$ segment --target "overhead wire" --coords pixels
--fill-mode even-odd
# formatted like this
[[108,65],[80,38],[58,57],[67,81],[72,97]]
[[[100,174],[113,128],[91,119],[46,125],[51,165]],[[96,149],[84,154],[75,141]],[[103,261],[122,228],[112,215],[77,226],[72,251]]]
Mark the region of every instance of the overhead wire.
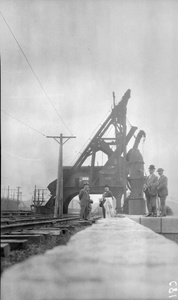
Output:
[[35,72],[27,57],[18,41],[15,36],[12,30],[6,20],[1,11],[0,12],[0,13],[3,19],[12,35],[17,44],[23,55],[31,70],[38,82],[45,94],[47,98],[51,104],[53,108],[56,112],[61,121],[70,133],[72,135],[73,135],[72,133],[62,118],[59,114],[53,103],[45,90],[41,82]]
[[11,115],[5,111],[1,109],[2,112],[6,114],[20,123],[29,128],[33,130],[46,137],[46,135],[38,130],[37,130],[30,126],[24,123]]

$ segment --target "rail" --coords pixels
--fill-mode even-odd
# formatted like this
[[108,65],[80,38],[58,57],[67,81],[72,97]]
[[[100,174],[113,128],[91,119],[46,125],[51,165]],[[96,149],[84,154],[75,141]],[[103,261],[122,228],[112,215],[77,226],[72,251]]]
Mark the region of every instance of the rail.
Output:
[[70,221],[79,219],[79,217],[70,217],[68,218],[52,218],[49,220],[43,220],[37,221],[35,220],[31,222],[25,223],[24,223],[22,219],[22,223],[20,220],[18,220],[19,224],[15,224],[1,225],[1,233],[7,233],[13,231],[14,229],[17,230],[21,230],[25,228],[32,228],[41,226],[46,225],[54,224],[62,222]]

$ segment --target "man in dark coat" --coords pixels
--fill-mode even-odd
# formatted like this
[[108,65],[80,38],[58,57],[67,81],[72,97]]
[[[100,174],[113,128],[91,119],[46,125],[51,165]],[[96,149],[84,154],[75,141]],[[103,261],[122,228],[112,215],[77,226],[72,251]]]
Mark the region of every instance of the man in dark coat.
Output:
[[87,219],[88,211],[88,204],[90,199],[89,192],[89,183],[87,182],[83,184],[85,185],[84,186],[82,190],[81,189],[79,193],[80,207],[81,205],[80,214],[80,220],[82,220]]
[[163,174],[164,170],[162,168],[158,168],[158,170],[157,171],[159,176],[160,176],[158,180],[159,184],[158,182],[157,192],[158,190],[158,197],[160,198],[161,212],[161,216],[164,217],[166,216],[166,205],[165,205],[167,194],[168,196],[168,181],[167,177]]
[[150,165],[149,170],[150,175],[148,176],[147,176],[145,184],[145,192],[144,190],[146,197],[148,212],[147,217],[152,216],[157,216],[156,201],[157,191],[158,181],[158,177],[154,174],[155,170],[155,166],[154,165]]

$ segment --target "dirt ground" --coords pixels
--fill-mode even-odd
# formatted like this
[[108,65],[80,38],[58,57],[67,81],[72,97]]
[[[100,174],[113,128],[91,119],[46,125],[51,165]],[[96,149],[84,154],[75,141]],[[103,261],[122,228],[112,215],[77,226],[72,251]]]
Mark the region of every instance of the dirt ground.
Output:
[[1,274],[6,269],[13,265],[21,262],[32,256],[40,254],[44,254],[47,250],[52,249],[57,246],[62,245],[66,245],[72,236],[78,232],[87,228],[89,226],[87,225],[81,225],[79,226],[75,226],[69,230],[68,230],[64,233],[62,233],[58,236],[52,236],[50,240],[48,241],[42,242],[39,244],[29,244],[28,248],[24,250],[17,250],[11,251],[9,256],[7,257],[1,257]]

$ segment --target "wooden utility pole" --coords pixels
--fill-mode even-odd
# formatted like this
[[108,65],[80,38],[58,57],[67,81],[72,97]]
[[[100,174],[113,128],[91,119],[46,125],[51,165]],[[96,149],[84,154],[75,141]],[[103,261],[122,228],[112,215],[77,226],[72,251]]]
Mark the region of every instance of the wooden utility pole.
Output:
[[[47,136],[47,138],[52,138],[56,140],[60,145],[59,150],[58,167],[57,178],[57,182],[56,193],[55,204],[54,217],[57,217],[62,218],[63,214],[63,144],[68,141],[71,138],[77,138],[74,136],[63,136],[61,133],[60,136]],[[67,139],[64,143],[63,143],[63,139]],[[60,140],[60,142],[57,141],[58,137]]]
[[22,187],[18,186],[17,189],[17,209],[18,209],[20,201],[20,188]]
[[40,206],[40,189],[38,189],[38,195],[37,206]]
[[8,194],[7,198],[9,201],[9,193],[10,189],[8,185],[8,190],[7,188]]
[[42,189],[42,204],[44,201],[44,189]]
[[36,186],[35,184],[34,197],[34,202],[33,200],[35,206],[36,204]]

